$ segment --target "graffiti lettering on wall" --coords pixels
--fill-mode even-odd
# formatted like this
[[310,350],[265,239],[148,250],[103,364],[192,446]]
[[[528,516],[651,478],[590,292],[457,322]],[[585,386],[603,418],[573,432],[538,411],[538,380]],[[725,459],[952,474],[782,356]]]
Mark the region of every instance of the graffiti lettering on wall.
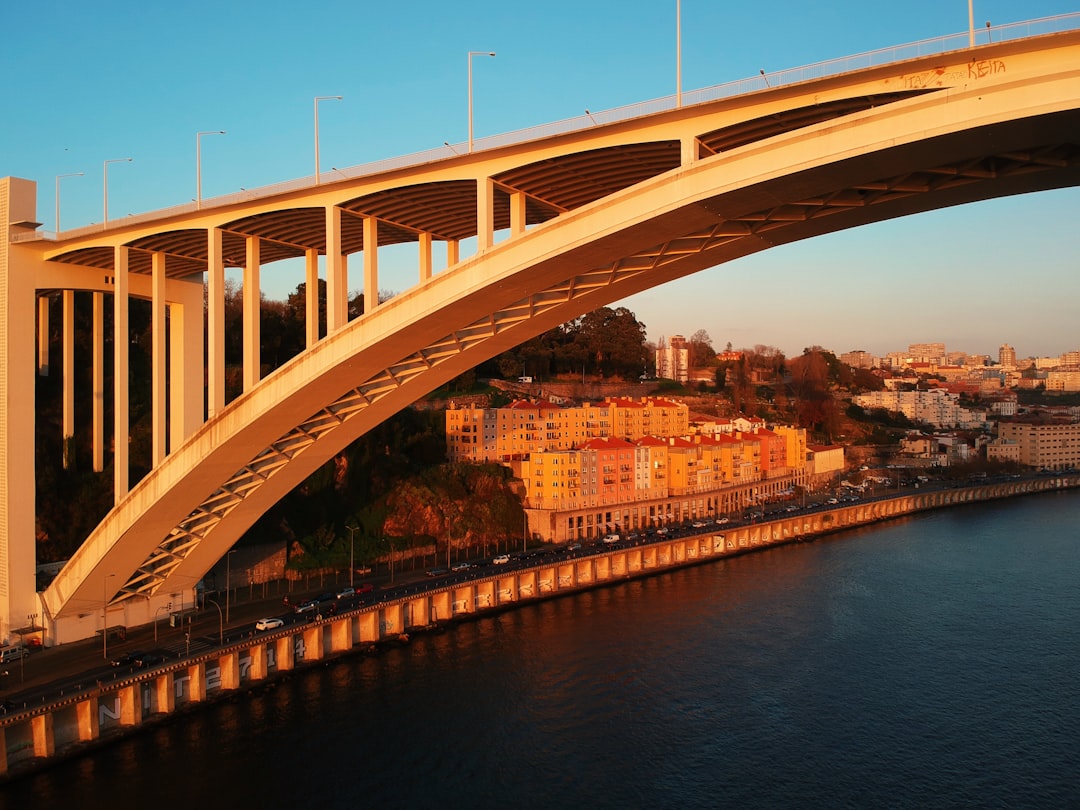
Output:
[[970,62],[965,70],[958,68],[939,67],[913,74],[907,74],[900,76],[898,80],[902,87],[906,89],[927,89],[937,87],[942,87],[967,81],[985,78],[1006,72],[1006,65],[1004,60],[979,60]]

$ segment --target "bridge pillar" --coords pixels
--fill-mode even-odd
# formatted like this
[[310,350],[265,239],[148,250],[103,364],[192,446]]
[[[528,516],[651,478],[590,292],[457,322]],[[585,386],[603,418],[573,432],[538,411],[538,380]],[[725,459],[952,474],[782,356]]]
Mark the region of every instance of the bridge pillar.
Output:
[[526,229],[526,195],[522,192],[518,191],[510,192],[510,228],[511,236],[516,236],[524,233]]
[[304,629],[302,634],[304,646],[304,661],[316,661],[321,660],[324,656],[324,641],[323,628],[320,622]]
[[[342,245],[341,209],[332,205],[325,208],[326,226],[325,230],[326,242],[326,291],[327,335],[334,333],[347,323],[347,274]],[[367,241],[364,248],[367,253]]]
[[494,242],[494,194],[495,186],[492,178],[484,177],[477,180],[477,252],[481,253],[493,246]]
[[431,278],[433,269],[432,256],[433,238],[431,233],[427,232],[421,232],[418,236],[419,260],[419,280],[421,283]]
[[240,684],[239,652],[231,652],[223,655],[219,658],[219,668],[221,687],[226,690],[234,690],[239,688]]
[[275,668],[278,673],[292,670],[295,666],[295,637],[290,635],[276,640],[274,650],[274,660]]
[[198,703],[206,700],[206,687],[205,666],[205,662],[199,662],[191,665],[187,669],[187,678],[189,689],[189,700],[193,703]]
[[358,641],[363,642],[375,642],[379,640],[378,623],[378,611],[373,610],[368,612],[362,613],[358,618]]
[[156,678],[153,683],[153,712],[161,714],[171,714],[175,708],[175,693],[174,672],[167,672]]
[[331,652],[341,652],[349,650],[353,645],[353,633],[352,631],[353,621],[350,616],[331,622]]
[[169,450],[174,451],[203,424],[205,411],[204,396],[205,392],[203,359],[205,351],[204,326],[204,287],[201,277],[196,276],[193,280],[169,280],[170,312],[169,326],[171,354],[169,366],[170,383]]
[[365,313],[373,312],[378,305],[378,220],[373,217],[364,217],[363,222],[363,271],[364,309]]
[[[166,375],[167,371],[165,322],[166,314],[165,286],[166,282],[166,256],[160,251],[154,251],[151,256],[151,381],[152,468],[159,466],[166,456]],[[178,358],[174,357],[173,362],[177,362]]]
[[319,280],[318,263],[318,250],[313,248],[305,251],[305,309],[306,347],[311,349],[318,341],[320,328],[318,285]]
[[92,351],[93,355],[92,366],[92,412],[93,472],[100,472],[104,471],[104,294],[95,291],[92,295],[92,318],[93,342]]
[[268,674],[268,645],[264,643],[260,643],[249,649],[250,657],[250,676],[253,681],[260,681],[265,679]]
[[6,636],[17,622],[37,609],[35,586],[35,476],[27,473],[27,464],[32,466],[34,457],[35,402],[33,394],[35,385],[34,335],[35,301],[34,279],[36,268],[12,252],[10,242],[12,235],[30,232],[35,228],[36,184],[31,181],[8,177],[0,179],[0,298],[3,302],[0,312],[0,563],[0,634]]
[[460,261],[460,245],[458,240],[449,240],[446,242],[447,248],[447,266],[450,267],[456,264]]
[[223,240],[222,231],[217,228],[210,228],[207,233],[208,242],[207,291],[207,410],[210,417],[214,416],[223,409],[225,404],[224,387],[225,376],[224,347],[224,291],[225,285],[223,255]]
[[119,690],[117,695],[120,705],[120,712],[119,721],[122,726],[132,726],[137,725],[142,721],[141,684],[132,684]]
[[45,377],[49,376],[49,312],[50,300],[48,295],[39,295],[37,299],[38,310],[37,329],[37,366],[39,376]]
[[63,402],[62,412],[63,469],[70,469],[74,462],[75,404],[74,387],[74,290],[64,290],[61,295],[62,301],[62,329],[61,333]]
[[247,236],[246,241],[246,255],[242,286],[243,328],[243,387],[245,392],[251,389],[259,381],[261,374],[260,290],[260,282],[261,242],[258,236]]
[[31,722],[34,756],[38,758],[49,758],[55,753],[55,742],[52,712],[44,712],[33,717]]
[[[114,421],[113,444],[114,468],[114,503],[118,504],[129,491],[129,443],[130,433],[129,410],[129,379],[127,374],[114,373]],[[129,249],[124,245],[114,247],[114,295],[113,348],[115,369],[129,369],[130,342],[129,329]]]
[[100,733],[100,720],[97,709],[98,705],[98,698],[96,696],[90,699],[80,701],[76,706],[76,735],[79,742],[86,742],[97,739]]

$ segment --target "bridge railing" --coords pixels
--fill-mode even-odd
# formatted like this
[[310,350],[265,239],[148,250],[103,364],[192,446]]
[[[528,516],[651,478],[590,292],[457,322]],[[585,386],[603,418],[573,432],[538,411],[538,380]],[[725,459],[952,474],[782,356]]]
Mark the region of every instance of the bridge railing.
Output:
[[[778,87],[931,55],[964,50],[969,47],[970,31],[876,50],[799,67],[773,72],[682,93],[682,107],[733,97],[773,87]],[[629,120],[677,108],[676,96],[672,95],[604,111],[588,112],[581,116],[473,140],[473,152],[510,145],[591,128],[600,125]],[[194,202],[124,218],[122,222],[133,223],[194,212],[200,208],[218,207],[272,196],[309,187],[316,179],[311,176],[203,200],[200,207]],[[329,183],[342,179],[351,179],[459,156],[468,152],[467,144],[447,145],[441,147],[346,168],[320,173],[320,181]],[[976,30],[973,37],[976,45],[1015,40],[1080,28],[1080,12],[1060,15]],[[58,238],[53,232],[37,231],[13,235],[11,242]],[[75,237],[104,231],[105,224],[95,224],[65,232],[65,237]]]

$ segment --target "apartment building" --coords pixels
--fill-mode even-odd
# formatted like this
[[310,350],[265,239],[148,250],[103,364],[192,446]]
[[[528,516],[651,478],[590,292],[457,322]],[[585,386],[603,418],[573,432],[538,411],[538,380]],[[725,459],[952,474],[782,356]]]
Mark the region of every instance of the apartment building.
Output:
[[987,424],[986,411],[964,408],[959,405],[959,397],[943,389],[931,389],[912,391],[876,391],[854,396],[852,401],[865,409],[883,408],[888,411],[901,413],[913,421],[944,428],[981,429]]
[[998,425],[998,439],[1014,442],[1019,446],[1019,463],[1034,468],[1059,470],[1080,467],[1080,424],[1035,424],[1011,422],[1003,422]]

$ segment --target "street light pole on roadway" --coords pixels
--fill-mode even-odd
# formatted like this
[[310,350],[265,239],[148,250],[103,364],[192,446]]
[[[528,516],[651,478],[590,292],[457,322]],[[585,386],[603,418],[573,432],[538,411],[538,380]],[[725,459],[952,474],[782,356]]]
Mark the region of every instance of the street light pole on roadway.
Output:
[[315,184],[320,184],[320,166],[319,143],[319,130],[318,103],[323,100],[343,100],[340,94],[335,96],[327,96],[315,97],[314,102],[314,140],[315,162]]
[[235,549],[231,549],[226,556],[227,569],[226,584],[227,585],[226,592],[226,599],[225,620],[229,621],[230,589],[230,569],[231,555],[235,553]]
[[492,57],[496,56],[495,52],[484,52],[470,51],[468,54],[468,151],[471,153],[473,149],[473,103],[472,80],[472,60],[473,56],[479,55]]
[[226,131],[201,131],[196,133],[197,141],[197,196],[196,198],[197,208],[201,208],[201,201],[202,197],[201,188],[201,138],[203,135],[226,134]]
[[103,162],[103,188],[104,192],[103,203],[103,223],[107,226],[108,218],[108,164],[115,162],[132,162],[134,158],[128,157],[117,159],[108,159]]
[[84,176],[84,172],[75,172],[56,176],[55,205],[55,230],[57,234],[60,232],[60,180],[65,178],[79,176]]
[[105,576],[103,583],[103,658],[108,661],[107,646],[107,607],[108,603],[107,590],[108,580],[117,575],[114,573],[110,573]]

